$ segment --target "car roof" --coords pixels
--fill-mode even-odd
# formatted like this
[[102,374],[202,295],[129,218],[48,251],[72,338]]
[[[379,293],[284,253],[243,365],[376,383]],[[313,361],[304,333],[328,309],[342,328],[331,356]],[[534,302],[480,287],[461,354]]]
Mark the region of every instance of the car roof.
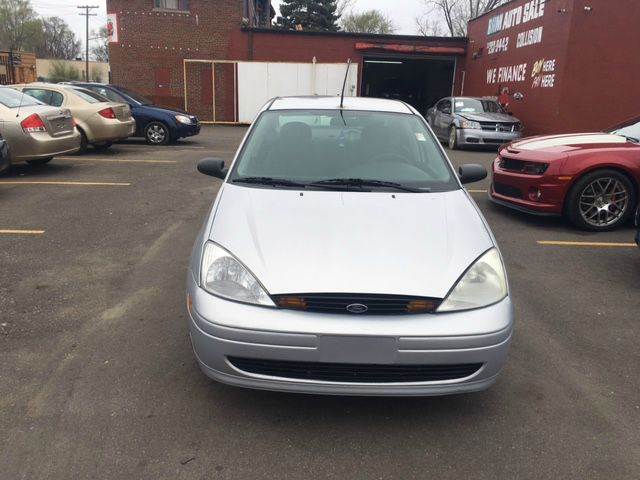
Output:
[[[277,97],[267,106],[266,110],[339,110],[341,100],[340,96],[299,96],[297,97]],[[402,101],[384,99],[355,97],[345,97],[343,107],[346,110],[372,111],[410,114],[414,114],[414,110]]]

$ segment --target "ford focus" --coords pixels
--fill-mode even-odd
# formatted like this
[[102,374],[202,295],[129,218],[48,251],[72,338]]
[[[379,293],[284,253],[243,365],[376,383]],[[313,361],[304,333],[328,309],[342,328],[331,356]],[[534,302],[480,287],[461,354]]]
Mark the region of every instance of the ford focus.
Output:
[[203,159],[197,167],[202,173],[225,180],[196,240],[188,270],[187,304],[190,335],[197,363],[206,375],[220,382],[242,387],[309,393],[356,395],[440,395],[484,390],[495,382],[505,362],[513,330],[513,311],[503,260],[490,229],[463,184],[483,180],[488,172],[480,165],[464,165],[456,172],[423,117],[413,108],[399,101],[348,97],[341,106],[339,97],[277,98],[265,106],[244,139],[229,170],[220,159]]

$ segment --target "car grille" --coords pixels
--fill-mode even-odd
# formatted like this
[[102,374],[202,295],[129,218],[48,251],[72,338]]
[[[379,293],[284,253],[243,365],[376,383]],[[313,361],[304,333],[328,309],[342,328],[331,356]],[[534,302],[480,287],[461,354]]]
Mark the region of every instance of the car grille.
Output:
[[517,131],[517,124],[512,123],[494,122],[480,122],[482,130],[497,132],[513,132]]
[[324,363],[290,361],[266,360],[232,357],[228,357],[228,361],[235,367],[244,372],[272,377],[289,378],[289,379],[349,383],[406,383],[457,380],[472,376],[482,368],[482,363],[430,365],[392,364],[388,365],[362,364]]
[[533,162],[501,157],[499,165],[501,169],[525,174],[536,175],[543,175],[549,167],[549,164],[540,162]]
[[[309,311],[307,312],[342,314],[379,315],[397,315],[435,312],[442,300],[433,298],[391,295],[368,294],[347,294],[327,293],[325,294],[302,294],[280,295],[274,296],[277,305],[282,308]],[[358,308],[353,306],[364,306],[367,308]],[[296,302],[290,302],[292,298]]]
[[519,188],[497,182],[494,182],[493,187],[494,192],[501,195],[508,197],[517,198],[523,198],[522,192]]

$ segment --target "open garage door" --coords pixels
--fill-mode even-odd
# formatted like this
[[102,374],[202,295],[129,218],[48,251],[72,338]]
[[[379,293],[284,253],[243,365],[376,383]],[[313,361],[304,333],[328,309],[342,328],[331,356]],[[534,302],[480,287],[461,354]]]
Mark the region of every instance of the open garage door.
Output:
[[[348,64],[294,63],[256,62],[238,62],[238,122],[243,123],[251,123],[261,108],[268,100],[277,96],[308,95],[339,95],[342,89],[343,83]],[[357,96],[358,65],[351,63],[345,95],[350,96]]]
[[386,98],[401,100],[415,107],[419,112],[423,114],[440,99],[452,95],[455,69],[455,60],[448,58],[426,58],[386,56],[371,56],[364,59],[361,95],[369,97]]

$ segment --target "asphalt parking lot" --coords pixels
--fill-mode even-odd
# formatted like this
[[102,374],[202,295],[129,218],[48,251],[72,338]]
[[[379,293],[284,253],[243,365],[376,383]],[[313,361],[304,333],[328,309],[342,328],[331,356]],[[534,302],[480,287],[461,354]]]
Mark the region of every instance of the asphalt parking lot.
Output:
[[[505,257],[517,314],[516,334],[507,365],[496,386],[481,394],[431,398],[351,398],[308,396],[244,390],[216,384],[200,373],[192,356],[186,326],[184,288],[187,261],[193,241],[220,183],[195,171],[196,160],[208,155],[230,159],[246,129],[235,127],[207,127],[199,137],[158,149],[136,141],[115,145],[110,151],[56,159],[42,168],[20,167],[0,179],[0,479],[250,479],[254,478],[439,479],[636,479],[640,477],[640,351],[638,344],[640,258],[631,227],[610,233],[592,234],[574,230],[560,220],[531,217],[491,205],[486,196],[488,180],[469,187],[493,229]],[[454,163],[482,163],[488,167],[496,152],[453,152]]]

